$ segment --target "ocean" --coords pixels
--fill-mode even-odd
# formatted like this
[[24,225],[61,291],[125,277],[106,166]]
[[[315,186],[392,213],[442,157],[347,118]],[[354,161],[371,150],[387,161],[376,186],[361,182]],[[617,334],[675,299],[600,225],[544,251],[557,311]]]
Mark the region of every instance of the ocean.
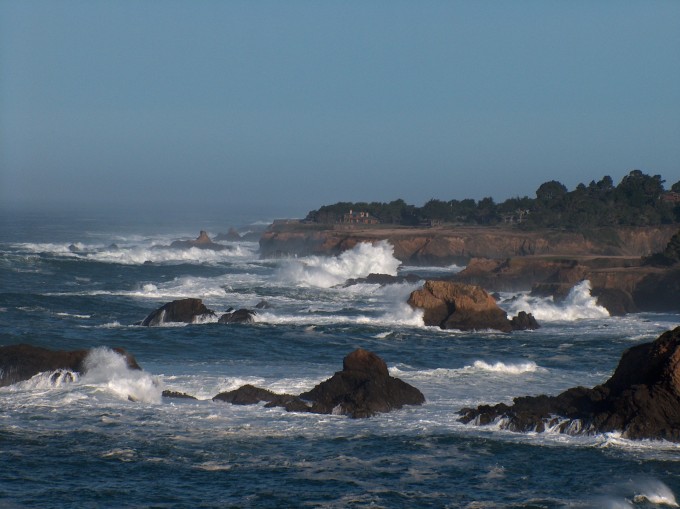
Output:
[[[421,315],[404,304],[409,294],[421,284],[343,286],[344,281],[374,272],[439,277],[456,272],[460,267],[408,267],[394,258],[390,244],[360,245],[338,257],[260,259],[257,242],[232,242],[226,251],[168,249],[173,240],[195,238],[201,228],[212,236],[234,225],[245,231],[263,224],[223,220],[191,225],[34,215],[4,217],[0,234],[0,345],[24,343],[60,350],[92,348],[88,373],[73,380],[48,373],[0,389],[0,508],[90,508],[361,507],[410,508],[673,508],[680,493],[680,445],[661,441],[629,441],[617,434],[569,435],[555,433],[513,433],[493,425],[478,427],[457,422],[459,409],[484,403],[510,402],[514,396],[558,393],[571,386],[594,386],[609,378],[625,348],[655,339],[664,331],[680,325],[680,315],[644,313],[612,318],[590,296],[588,282],[581,283],[562,304],[523,295],[504,295],[501,304],[511,315],[522,309],[533,313],[543,328],[514,333],[445,331],[423,325]],[[289,412],[261,405],[239,406],[211,401],[216,394],[249,383],[278,392],[302,393],[342,369],[343,357],[360,346],[384,358],[391,373],[423,391],[427,403],[366,419]],[[172,324],[155,328],[134,325],[164,303],[183,297],[197,297],[218,313],[267,302],[252,324]],[[112,347],[123,347],[135,356],[143,371],[129,371]],[[197,401],[162,398],[165,389],[195,395]]]

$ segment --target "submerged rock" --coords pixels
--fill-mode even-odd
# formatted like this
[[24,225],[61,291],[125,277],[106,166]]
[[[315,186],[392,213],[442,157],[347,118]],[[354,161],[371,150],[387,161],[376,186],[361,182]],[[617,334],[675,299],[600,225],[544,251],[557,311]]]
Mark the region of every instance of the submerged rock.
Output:
[[[84,373],[86,369],[85,359],[91,351],[86,349],[71,351],[55,351],[40,347],[24,344],[0,346],[0,387],[10,385],[22,381],[27,380],[40,373],[63,370],[79,373]],[[114,351],[125,357],[127,365],[130,369],[141,369],[132,355],[119,348],[113,348]],[[65,377],[72,376],[62,373]]]
[[195,323],[216,316],[214,312],[206,307],[203,303],[201,299],[191,298],[187,298],[173,301],[164,305],[147,316],[141,323],[142,326],[156,326],[165,323],[171,323],[175,322],[186,323]]
[[477,286],[449,281],[439,281],[427,280],[422,289],[412,292],[407,303],[412,307],[424,310],[423,320],[426,326],[437,326],[443,329],[475,330],[486,329],[495,329],[504,332],[509,332],[516,329],[537,328],[538,325],[532,315],[526,313],[513,324],[507,317],[506,313],[497,305],[496,300],[483,289]]
[[664,439],[680,443],[680,327],[661,335],[656,341],[633,347],[625,351],[612,377],[603,384],[590,389],[582,387],[572,388],[556,396],[530,396],[515,398],[512,404],[482,405],[474,409],[466,408],[460,411],[460,421],[466,423],[487,424],[500,419],[504,428],[521,432],[534,431],[541,432],[548,428],[567,433],[601,433],[619,431],[627,439]]
[[233,391],[218,394],[212,400],[229,402],[235,404],[252,404],[265,401],[268,407],[278,406],[290,411],[348,415],[353,418],[361,418],[401,408],[405,405],[421,405],[425,400],[423,394],[416,388],[399,379],[390,376],[384,361],[374,353],[359,348],[343,359],[343,370],[335,373],[331,378],[319,384],[309,391],[296,396],[287,394],[277,394],[267,390],[247,385]]

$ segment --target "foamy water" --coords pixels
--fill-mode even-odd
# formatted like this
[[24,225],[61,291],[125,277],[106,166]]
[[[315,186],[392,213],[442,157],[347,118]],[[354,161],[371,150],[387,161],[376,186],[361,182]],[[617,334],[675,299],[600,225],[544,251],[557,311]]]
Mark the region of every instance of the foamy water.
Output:
[[[477,427],[458,422],[460,408],[510,401],[517,396],[558,393],[575,385],[594,386],[609,378],[625,348],[656,338],[661,332],[680,323],[680,315],[651,314],[610,317],[597,306],[584,282],[563,303],[523,296],[501,304],[511,315],[522,309],[534,313],[542,329],[507,333],[484,331],[448,331],[422,325],[422,314],[406,305],[407,296],[421,284],[343,286],[346,279],[366,277],[369,273],[443,275],[458,268],[401,267],[388,243],[362,244],[340,256],[260,261],[255,244],[236,245],[236,250],[214,253],[198,250],[177,251],[161,248],[180,236],[92,233],[83,239],[76,228],[49,242],[0,244],[0,321],[2,345],[27,341],[57,350],[92,348],[85,374],[62,371],[43,373],[0,391],[0,507],[257,507],[635,507],[674,507],[680,487],[679,445],[661,441],[630,441],[616,434],[513,433],[496,424]],[[213,402],[214,395],[248,383],[282,393],[304,393],[342,368],[342,358],[358,346],[375,352],[386,361],[391,374],[422,390],[427,403],[364,420],[332,415],[297,414],[262,405],[242,406]],[[270,307],[258,309],[254,325],[222,325],[214,322],[148,328],[134,325],[168,300],[196,296],[217,313],[266,301]],[[144,371],[131,370],[112,348],[120,345],[134,355]],[[194,395],[196,400],[162,398],[165,389]]]

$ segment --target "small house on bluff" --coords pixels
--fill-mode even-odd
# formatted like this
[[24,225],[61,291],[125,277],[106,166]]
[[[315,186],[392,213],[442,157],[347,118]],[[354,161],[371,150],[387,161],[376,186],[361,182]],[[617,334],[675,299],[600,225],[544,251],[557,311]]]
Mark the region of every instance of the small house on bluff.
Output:
[[349,212],[344,214],[342,218],[341,223],[346,224],[378,224],[381,222],[369,213],[362,211],[357,212],[350,210]]

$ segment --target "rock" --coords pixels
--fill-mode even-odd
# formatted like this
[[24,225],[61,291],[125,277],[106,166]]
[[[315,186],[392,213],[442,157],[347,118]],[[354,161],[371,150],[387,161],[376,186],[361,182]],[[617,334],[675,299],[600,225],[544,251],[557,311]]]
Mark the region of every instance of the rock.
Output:
[[592,296],[597,298],[597,305],[606,308],[611,316],[623,316],[629,313],[634,313],[638,311],[637,307],[630,293],[624,290],[617,288],[594,288],[590,291]]
[[262,300],[255,305],[255,308],[258,309],[268,309],[272,308],[272,306],[269,302],[265,300]]
[[[32,378],[39,373],[61,370],[83,373],[86,371],[84,361],[91,350],[61,351],[55,351],[40,347],[24,344],[0,346],[0,387],[9,385]],[[125,350],[118,348],[112,349],[125,357],[129,369],[141,369],[132,355],[128,354]],[[66,373],[62,374],[67,377]]]
[[534,316],[530,313],[524,311],[520,311],[517,316],[513,317],[510,321],[511,322],[512,330],[535,330],[541,327],[540,326]]
[[319,384],[309,391],[296,396],[285,394],[277,394],[267,390],[247,385],[233,391],[218,394],[212,400],[230,402],[234,404],[252,404],[267,401],[266,407],[283,407],[289,411],[347,415],[353,418],[361,418],[401,408],[405,405],[421,405],[426,400],[419,390],[397,378],[391,377],[384,361],[375,354],[362,349],[358,349],[346,356],[343,361],[343,370],[335,373],[331,378]]
[[310,407],[296,396],[285,394],[277,394],[265,389],[260,388],[247,384],[235,390],[221,393],[214,397],[212,401],[221,401],[239,405],[249,405],[256,404],[260,402],[266,402],[266,407],[283,407],[290,411],[309,411]]
[[222,250],[231,249],[230,247],[213,242],[205,231],[200,231],[199,236],[194,240],[181,241],[179,240],[175,241],[170,244],[170,248],[177,249],[187,249],[194,248],[214,250],[218,251]]
[[680,267],[676,266],[665,270],[651,273],[645,276],[635,287],[632,295],[637,308],[643,311],[668,312],[680,312]]
[[168,398],[181,399],[187,399],[196,400],[197,398],[191,395],[177,391],[165,390],[162,393],[162,397]]
[[257,313],[255,311],[243,308],[232,312],[228,312],[224,314],[220,317],[218,321],[220,324],[243,323],[254,323],[254,317]]
[[502,426],[515,431],[544,431],[548,426],[565,433],[592,433],[621,432],[623,437],[630,439],[663,439],[680,443],[680,327],[661,335],[656,341],[633,347],[625,351],[612,377],[603,384],[590,389],[581,387],[572,388],[556,396],[539,396],[515,398],[512,405],[499,404],[494,406],[483,405],[473,409],[461,409],[461,422],[484,424],[503,418]]
[[423,317],[425,325],[432,326],[438,326],[444,329],[475,330],[484,329],[494,329],[509,333],[512,329],[512,325],[505,312],[497,304],[494,298],[483,289],[476,286],[448,281],[437,281],[427,280],[422,289],[412,292],[407,302],[411,307],[425,310]]
[[215,312],[209,309],[203,304],[201,299],[191,298],[187,298],[173,301],[164,305],[147,316],[141,323],[142,326],[156,326],[165,323],[171,323],[175,322],[184,323],[195,323],[215,316]]
[[241,236],[232,226],[225,235],[225,233],[218,233],[214,240],[223,241],[238,241],[242,240]]
[[417,275],[409,274],[397,276],[393,276],[388,274],[384,274],[370,273],[366,278],[352,278],[347,280],[342,286],[347,287],[358,284],[379,284],[380,286],[384,286],[390,284],[415,283],[422,280],[423,278]]

